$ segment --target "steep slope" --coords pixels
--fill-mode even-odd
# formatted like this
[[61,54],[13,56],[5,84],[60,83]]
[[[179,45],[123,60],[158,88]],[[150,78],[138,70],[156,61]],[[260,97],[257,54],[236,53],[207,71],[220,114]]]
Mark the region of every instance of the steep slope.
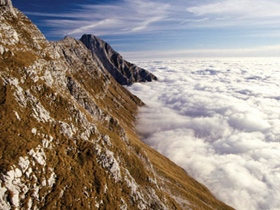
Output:
[[90,49],[94,58],[102,63],[104,68],[116,79],[116,81],[122,85],[127,85],[131,84],[135,82],[144,82],[148,81],[157,80],[155,76],[149,72],[130,63],[123,59],[123,57],[118,53],[114,51],[110,45],[99,38],[93,35],[83,35],[80,40],[84,43],[87,48]]
[[0,126],[0,209],[214,209],[232,209],[221,202],[215,199],[207,189],[188,176],[183,170],[139,140],[134,129],[134,124],[137,107],[144,104],[115,81],[113,77],[100,67],[100,63],[93,58],[92,52],[85,47],[83,43],[72,38],[68,37],[58,42],[49,43],[34,24],[18,10],[6,5],[12,5],[9,0],[1,0],[0,13]]

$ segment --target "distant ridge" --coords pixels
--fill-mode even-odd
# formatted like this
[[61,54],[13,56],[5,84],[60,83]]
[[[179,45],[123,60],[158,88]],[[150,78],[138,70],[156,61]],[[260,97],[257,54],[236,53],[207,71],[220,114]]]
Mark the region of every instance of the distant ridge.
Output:
[[101,39],[93,35],[88,35],[84,34],[80,39],[89,50],[91,50],[92,54],[95,59],[99,59],[103,65],[103,66],[116,80],[119,84],[124,85],[129,85],[136,82],[149,82],[153,80],[157,80],[156,76],[149,72],[144,69],[140,68],[139,67],[124,60],[120,54],[113,50],[111,46],[107,43]]

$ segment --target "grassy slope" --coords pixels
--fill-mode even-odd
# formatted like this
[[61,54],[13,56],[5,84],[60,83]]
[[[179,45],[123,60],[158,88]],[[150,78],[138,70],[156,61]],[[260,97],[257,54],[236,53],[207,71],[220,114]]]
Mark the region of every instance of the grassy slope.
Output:
[[[1,157],[0,164],[1,175],[6,173],[13,165],[17,165],[19,157],[24,156],[32,149],[36,148],[41,143],[43,138],[53,137],[53,149],[45,149],[48,162],[48,166],[44,169],[46,174],[41,173],[44,167],[37,164],[34,169],[33,175],[42,180],[50,174],[48,169],[53,168],[56,174],[56,183],[52,189],[43,188],[38,192],[44,197],[43,201],[33,201],[38,207],[47,209],[57,207],[62,209],[89,208],[94,209],[97,201],[104,201],[98,209],[114,209],[121,204],[120,197],[128,203],[130,199],[129,195],[130,191],[125,183],[116,183],[107,172],[100,167],[96,145],[100,146],[102,150],[107,149],[103,142],[96,143],[96,139],[103,135],[108,135],[112,141],[111,151],[118,155],[123,167],[126,167],[136,182],[144,188],[148,186],[153,187],[159,197],[167,202],[170,209],[184,209],[188,207],[195,209],[232,209],[220,201],[216,200],[206,188],[187,175],[185,171],[163,156],[140,141],[135,132],[134,123],[138,105],[141,105],[141,101],[119,85],[109,76],[111,83],[107,86],[103,84],[109,78],[93,69],[89,72],[90,62],[81,64],[75,63],[75,71],[68,71],[66,76],[72,77],[94,100],[98,106],[104,113],[113,117],[116,121],[112,120],[108,123],[98,120],[80,105],[72,99],[70,93],[59,91],[49,86],[41,79],[35,82],[26,70],[40,60],[44,63],[44,68],[37,74],[44,74],[56,61],[45,54],[41,54],[42,49],[34,48],[32,34],[20,24],[32,25],[22,14],[19,21],[13,18],[7,20],[16,29],[22,41],[18,46],[4,46],[11,51],[1,55],[0,100],[0,153]],[[17,91],[14,85],[5,82],[5,78],[17,78],[19,82],[24,78],[24,82],[18,83],[25,95],[29,93],[36,98],[36,101],[28,100],[26,107],[20,106],[15,96]],[[46,108],[54,122],[40,122],[33,117],[35,103],[39,103]],[[88,123],[96,126],[99,133],[92,133],[87,141],[81,141],[80,135],[85,129],[81,121],[77,121],[83,113]],[[61,126],[58,122],[64,122],[73,125],[79,129],[71,138],[61,132]],[[145,168],[150,167],[140,158],[145,156],[147,154],[154,168],[156,175]],[[154,176],[157,180],[158,184],[163,191],[156,188],[147,178]],[[125,143],[120,136],[123,127],[128,137],[129,144]],[[32,192],[28,192],[22,206],[27,207],[28,198],[32,198]],[[190,201],[184,205],[175,201],[175,197]],[[37,128],[37,135],[32,134],[32,128]],[[137,209],[137,203],[130,207],[130,209]],[[29,180],[30,184],[34,184],[37,180]],[[160,208],[153,204],[150,209]],[[106,92],[102,97],[95,97]],[[15,110],[19,116],[20,120],[16,117]],[[45,43],[40,47],[46,48]],[[8,192],[7,196],[13,197]]]

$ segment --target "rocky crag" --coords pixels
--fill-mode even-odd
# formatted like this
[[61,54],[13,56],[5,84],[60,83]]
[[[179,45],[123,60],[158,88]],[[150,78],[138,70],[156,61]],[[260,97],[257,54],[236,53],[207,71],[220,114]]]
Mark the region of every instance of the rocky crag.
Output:
[[[118,58],[109,61],[113,63],[120,62],[110,74],[106,70],[108,62],[102,58],[82,42],[69,37],[57,42],[48,42],[35,25],[23,14],[17,9],[12,7],[10,0],[0,0],[0,158],[0,209],[130,209],[232,209],[214,198],[206,188],[187,175],[185,171],[140,141],[137,136],[134,127],[135,117],[137,113],[137,107],[143,105],[140,99],[130,93],[113,78],[114,72],[121,72],[124,76],[119,82],[123,84],[129,84],[136,81],[147,81],[151,79],[144,79],[142,70],[132,70],[131,65]],[[128,64],[129,73],[122,73],[128,69],[121,62]],[[110,50],[109,54],[113,57],[114,52]]]
[[153,80],[158,80],[155,76],[149,72],[139,67],[124,60],[122,56],[118,53],[114,51],[110,45],[99,38],[93,35],[83,35],[80,39],[84,44],[91,52],[93,56],[97,62],[101,63],[100,68],[104,69],[108,72],[114,77],[116,81],[122,85],[129,85],[135,82],[144,82],[148,81],[149,82]]

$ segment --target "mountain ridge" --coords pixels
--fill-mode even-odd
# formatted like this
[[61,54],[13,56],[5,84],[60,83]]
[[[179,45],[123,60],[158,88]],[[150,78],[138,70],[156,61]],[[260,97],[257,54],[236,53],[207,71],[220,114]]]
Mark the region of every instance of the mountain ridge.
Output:
[[142,101],[122,86],[102,67],[103,63],[93,57],[93,53],[81,42],[73,38],[67,37],[63,40],[56,42],[48,42],[40,31],[25,15],[15,8],[8,7],[10,0],[1,0],[0,15],[0,54],[1,58],[0,69],[0,182],[0,209],[123,209],[232,209],[215,198],[208,189],[187,175],[184,170],[139,140],[134,126],[137,113],[137,107],[143,105]]
[[156,76],[145,70],[140,68],[135,65],[124,60],[122,56],[114,50],[110,45],[99,38],[93,35],[88,35],[84,34],[80,39],[89,50],[91,50],[93,57],[100,60],[104,67],[116,80],[116,81],[122,85],[129,85],[135,82],[150,82],[153,80],[157,80]]

